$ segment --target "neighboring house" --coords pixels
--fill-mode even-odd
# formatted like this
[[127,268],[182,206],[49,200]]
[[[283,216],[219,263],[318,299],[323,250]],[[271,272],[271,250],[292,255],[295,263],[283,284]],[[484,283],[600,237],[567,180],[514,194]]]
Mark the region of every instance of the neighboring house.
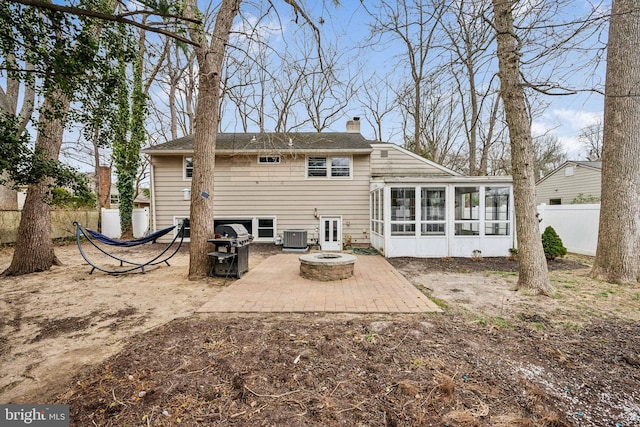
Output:
[[567,161],[559,167],[539,180],[536,184],[536,194],[537,192],[536,204],[540,204],[544,203],[550,205],[570,204],[576,199],[588,200],[591,199],[599,203],[601,195],[601,175],[602,163],[599,161]]
[[[213,196],[215,224],[234,222],[243,224],[258,242],[272,242],[289,230],[305,230],[309,243],[316,243],[324,250],[341,250],[345,244],[373,246],[389,257],[400,256],[434,257],[447,256],[471,256],[475,250],[486,256],[506,256],[514,243],[512,183],[510,177],[466,177],[414,154],[394,144],[369,141],[360,134],[359,120],[347,122],[347,133],[246,134],[222,133],[217,136],[214,187],[205,191]],[[188,136],[142,150],[151,157],[151,211],[153,228],[158,229],[177,224],[189,215],[189,196],[193,166],[193,136]]]

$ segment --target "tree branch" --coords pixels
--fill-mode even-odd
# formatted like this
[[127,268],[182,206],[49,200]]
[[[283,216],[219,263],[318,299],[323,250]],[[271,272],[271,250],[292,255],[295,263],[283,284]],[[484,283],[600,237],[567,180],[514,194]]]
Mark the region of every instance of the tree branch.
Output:
[[[194,46],[198,46],[198,44],[186,38],[172,32],[166,30],[155,28],[151,25],[143,24],[134,20],[118,15],[113,15],[81,8],[69,6],[65,6],[47,2],[40,0],[9,0],[10,2],[43,9],[80,16],[85,16],[102,20],[122,23],[134,26],[154,33],[161,34]],[[200,23],[200,21],[191,18],[190,22]]]

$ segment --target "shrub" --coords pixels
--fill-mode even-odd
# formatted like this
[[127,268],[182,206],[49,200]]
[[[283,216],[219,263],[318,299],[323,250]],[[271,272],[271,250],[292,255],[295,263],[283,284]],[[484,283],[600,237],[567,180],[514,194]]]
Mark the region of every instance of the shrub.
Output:
[[563,246],[562,241],[559,236],[551,226],[547,226],[542,235],[542,242],[545,255],[548,260],[552,260],[558,257],[566,255],[567,251],[565,247]]

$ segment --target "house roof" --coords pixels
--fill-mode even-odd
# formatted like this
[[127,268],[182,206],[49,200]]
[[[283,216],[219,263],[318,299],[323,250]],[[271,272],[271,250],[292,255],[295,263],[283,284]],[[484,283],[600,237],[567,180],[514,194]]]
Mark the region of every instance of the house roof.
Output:
[[[222,154],[259,153],[304,152],[334,152],[367,153],[372,152],[371,141],[364,138],[360,133],[336,132],[326,133],[308,132],[306,133],[219,133],[216,142],[216,152]],[[146,148],[142,152],[152,155],[188,154],[193,152],[194,135],[184,137]]]
[[585,167],[594,170],[601,171],[602,167],[602,161],[567,161],[537,181],[536,184],[537,185],[544,181],[566,167],[571,165],[572,166]]

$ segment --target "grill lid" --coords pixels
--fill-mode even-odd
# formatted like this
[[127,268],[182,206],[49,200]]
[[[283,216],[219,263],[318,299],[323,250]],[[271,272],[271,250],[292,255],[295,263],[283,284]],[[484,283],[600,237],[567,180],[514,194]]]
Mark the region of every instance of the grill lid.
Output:
[[249,234],[248,231],[242,224],[233,223],[231,224],[226,224],[217,226],[214,231],[216,235],[220,235],[221,237],[238,239],[247,238]]

